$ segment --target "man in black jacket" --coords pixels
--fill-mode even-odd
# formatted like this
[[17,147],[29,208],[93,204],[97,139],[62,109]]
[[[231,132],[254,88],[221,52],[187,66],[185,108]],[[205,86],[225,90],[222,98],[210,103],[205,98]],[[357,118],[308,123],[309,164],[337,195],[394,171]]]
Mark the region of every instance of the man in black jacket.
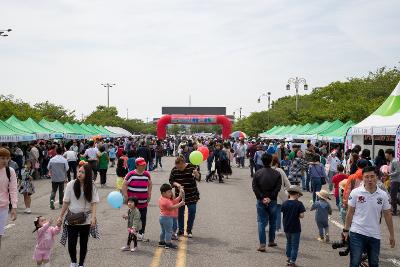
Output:
[[252,186],[254,192],[257,199],[257,210],[258,232],[260,244],[258,251],[262,252],[266,252],[266,234],[265,229],[269,221],[269,240],[268,247],[274,247],[278,245],[275,242],[276,220],[277,197],[282,185],[282,179],[279,172],[271,168],[272,155],[266,153],[262,155],[262,160],[264,167],[256,172],[253,179]]
[[144,158],[146,162],[147,166],[149,166],[149,163],[151,159],[151,152],[149,148],[147,146],[145,142],[146,141],[142,141],[138,149],[137,150],[137,156],[140,157]]

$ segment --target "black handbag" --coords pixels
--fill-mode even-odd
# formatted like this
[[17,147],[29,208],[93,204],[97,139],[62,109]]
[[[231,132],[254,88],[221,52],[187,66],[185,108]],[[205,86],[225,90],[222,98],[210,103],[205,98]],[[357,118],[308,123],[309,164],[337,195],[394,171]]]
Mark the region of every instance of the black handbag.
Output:
[[73,213],[70,211],[69,210],[66,216],[66,220],[68,224],[69,225],[73,225],[82,224],[86,222],[87,217],[85,212]]

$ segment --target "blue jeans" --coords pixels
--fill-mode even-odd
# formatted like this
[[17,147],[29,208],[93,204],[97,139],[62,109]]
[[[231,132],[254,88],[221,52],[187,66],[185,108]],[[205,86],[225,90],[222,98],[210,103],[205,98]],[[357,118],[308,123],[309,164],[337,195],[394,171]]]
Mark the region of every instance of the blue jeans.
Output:
[[[195,218],[196,212],[197,203],[192,203],[186,205],[188,209],[188,214],[187,229],[187,233],[191,233],[192,231]],[[183,206],[179,208],[178,213],[178,222],[179,230],[180,232],[184,232],[184,220],[185,206]]]
[[305,190],[310,191],[310,177],[307,175],[304,176],[303,175],[301,179],[302,183],[302,189]]
[[281,209],[282,205],[281,204],[277,204],[276,211],[276,231],[279,231],[281,228]]
[[361,257],[364,252],[366,252],[368,256],[368,263],[369,267],[375,267],[379,266],[380,242],[380,240],[352,232],[350,232],[350,240],[349,244],[350,252],[350,267],[358,267],[361,261]]
[[320,191],[322,187],[321,178],[319,177],[315,178],[312,178],[312,190],[313,188],[312,192],[313,202],[317,201],[316,200],[316,192],[319,192]]
[[242,167],[244,167],[245,161],[245,157],[240,157],[238,158],[239,160],[239,165]]
[[163,158],[156,156],[156,162],[154,167],[157,168],[158,166],[159,164],[162,169],[162,164],[161,159]]
[[173,233],[176,233],[178,228],[178,219],[177,218],[173,218],[173,225],[172,229]]
[[329,170],[327,180],[328,185],[329,189],[329,191],[332,191],[334,186],[332,183],[332,180],[333,176],[337,174],[337,173],[338,172]]
[[302,233],[298,232],[300,233],[286,233],[287,242],[286,247],[286,255],[290,262],[295,263],[297,258],[299,246],[300,238],[300,234]]
[[160,216],[159,220],[161,228],[160,239],[160,241],[166,241],[164,242],[169,243],[171,242],[173,223],[173,219],[172,217],[164,216]]
[[276,222],[276,214],[277,202],[275,201],[271,201],[268,205],[264,205],[261,200],[257,200],[257,212],[258,232],[260,245],[266,245],[266,233],[265,229],[269,221],[269,243],[274,243],[275,238]]

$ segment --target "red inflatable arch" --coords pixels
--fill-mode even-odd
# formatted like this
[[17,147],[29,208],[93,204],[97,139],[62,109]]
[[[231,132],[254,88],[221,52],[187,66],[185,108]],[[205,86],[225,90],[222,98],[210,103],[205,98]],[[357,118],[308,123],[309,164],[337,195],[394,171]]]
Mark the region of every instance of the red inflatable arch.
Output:
[[232,124],[229,119],[225,116],[221,115],[164,115],[158,120],[157,125],[157,135],[158,139],[165,139],[167,131],[166,128],[168,124],[220,124],[222,127],[222,135],[224,139],[228,139],[232,131]]

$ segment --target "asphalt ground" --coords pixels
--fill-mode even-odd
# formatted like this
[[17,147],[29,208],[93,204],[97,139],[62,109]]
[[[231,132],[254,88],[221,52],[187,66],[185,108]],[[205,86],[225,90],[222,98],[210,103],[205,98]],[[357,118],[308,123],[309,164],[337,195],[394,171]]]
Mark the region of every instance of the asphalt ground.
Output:
[[[248,169],[233,168],[233,175],[222,184],[214,182],[208,183],[204,181],[206,165],[202,164],[203,180],[199,183],[200,197],[193,232],[193,239],[182,238],[178,243],[179,247],[176,251],[157,248],[160,229],[158,220],[159,214],[157,203],[160,196],[159,187],[168,181],[170,171],[173,166],[173,158],[163,158],[164,168],[152,172],[153,194],[148,211],[146,236],[151,241],[147,243],[139,242],[137,252],[121,252],[120,248],[125,245],[127,237],[126,221],[121,218],[128,208],[112,209],[107,203],[106,198],[108,193],[114,190],[116,177],[114,168],[108,169],[108,188],[99,188],[100,200],[97,216],[101,233],[101,240],[89,239],[89,249],[85,266],[91,267],[116,266],[170,267],[197,266],[286,266],[285,246],[286,242],[285,236],[277,236],[278,247],[268,248],[266,253],[257,252],[258,243],[255,198],[251,188],[251,180]],[[34,217],[40,215],[56,219],[61,211],[56,204],[56,210],[49,210],[49,199],[51,187],[50,180],[35,180],[36,192],[32,197],[32,215],[23,214],[24,208],[22,194],[19,198],[18,219],[14,222],[9,222],[0,252],[0,266],[37,266],[32,257],[37,236],[32,233]],[[311,193],[306,193],[300,199],[308,209],[302,222],[302,232],[297,265],[302,266],[348,266],[349,257],[339,257],[338,252],[332,249],[331,244],[317,242],[318,229],[314,221],[314,212],[309,212]],[[382,224],[381,258],[380,266],[400,266],[400,253],[399,216],[394,221],[397,245],[396,249],[390,249],[386,224]],[[69,266],[70,262],[67,249],[59,243],[60,235],[52,251],[51,262],[52,266]],[[330,225],[330,237],[332,241],[340,239],[340,221],[337,209],[332,201],[333,212]]]

